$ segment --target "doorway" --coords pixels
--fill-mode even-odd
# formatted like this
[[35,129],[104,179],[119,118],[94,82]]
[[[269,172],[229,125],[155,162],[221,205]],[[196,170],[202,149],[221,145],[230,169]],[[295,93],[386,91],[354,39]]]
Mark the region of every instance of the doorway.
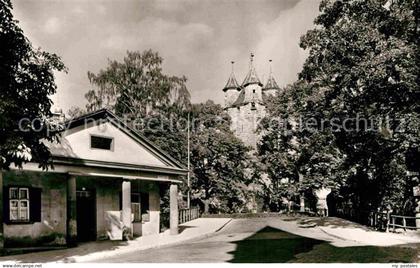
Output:
[[84,189],[76,191],[77,215],[77,237],[79,242],[92,241],[96,240],[96,195],[95,190],[86,190]]

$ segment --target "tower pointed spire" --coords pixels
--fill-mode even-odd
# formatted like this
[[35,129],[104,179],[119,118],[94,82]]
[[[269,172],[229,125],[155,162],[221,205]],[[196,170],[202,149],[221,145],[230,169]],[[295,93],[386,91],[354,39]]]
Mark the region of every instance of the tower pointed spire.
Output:
[[234,72],[234,61],[231,61],[231,73],[227,82],[224,88],[223,87],[223,91],[226,91],[230,89],[239,89],[239,85],[235,77]]
[[272,61],[271,59],[269,60],[270,70],[267,82],[263,88],[263,90],[279,90],[279,87],[275,80],[273,75],[272,72]]
[[252,53],[251,52],[250,59],[250,67],[249,71],[242,84],[243,87],[245,87],[250,84],[259,84],[261,87],[262,85],[257,75],[256,71],[253,65],[254,54]]

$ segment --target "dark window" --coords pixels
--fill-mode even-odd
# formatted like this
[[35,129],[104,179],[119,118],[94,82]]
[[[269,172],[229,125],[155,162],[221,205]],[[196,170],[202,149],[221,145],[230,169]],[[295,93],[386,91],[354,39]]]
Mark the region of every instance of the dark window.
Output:
[[141,213],[143,214],[148,213],[149,209],[149,194],[147,193],[142,193],[140,194],[141,202]]
[[150,220],[149,213],[149,194],[147,193],[141,193],[140,196],[141,209],[142,221],[145,222]]
[[112,150],[113,140],[112,138],[103,137],[95,136],[91,136],[91,148],[98,149],[108,150]]
[[257,90],[253,89],[253,93],[256,93],[256,91]]

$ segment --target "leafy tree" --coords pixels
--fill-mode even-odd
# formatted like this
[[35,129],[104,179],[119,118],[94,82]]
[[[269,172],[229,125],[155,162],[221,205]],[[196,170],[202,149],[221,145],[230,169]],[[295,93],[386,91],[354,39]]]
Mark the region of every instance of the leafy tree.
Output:
[[192,117],[191,160],[193,171],[192,186],[194,198],[200,200],[205,206],[207,212],[239,212],[244,209],[247,201],[247,175],[245,171],[249,164],[248,148],[234,134],[230,129],[230,117],[225,113],[220,105],[216,105],[211,100],[203,104],[197,104],[192,106]]
[[89,91],[86,95],[88,101],[87,110],[90,111],[105,107],[113,111],[120,116],[124,115],[134,119],[143,117],[157,111],[176,110],[181,110],[186,108],[190,102],[190,96],[185,84],[187,78],[165,75],[162,71],[162,64],[163,60],[157,53],[151,50],[147,50],[141,53],[127,51],[127,55],[122,62],[114,61],[110,60],[107,68],[96,73],[88,72],[88,77],[90,81],[96,88]]
[[[320,8],[321,13],[315,21],[317,28],[309,31],[301,40],[301,47],[309,50],[309,55],[300,74],[300,81],[293,86],[294,93],[280,95],[278,101],[282,103],[268,113],[271,117],[288,111],[281,107],[286,104],[303,118],[303,122],[312,119],[316,122],[315,132],[307,131],[307,127],[301,125],[298,133],[292,131],[291,137],[286,140],[284,150],[293,145],[292,140],[299,146],[297,157],[290,160],[295,178],[297,173],[302,173],[304,179],[300,184],[298,191],[302,191],[305,186],[318,187],[323,184],[335,182],[344,198],[351,199],[355,207],[361,209],[371,209],[391,207],[401,209],[414,182],[408,179],[405,174],[408,151],[419,151],[419,107],[418,20],[419,8],[415,1],[340,0],[334,1],[321,1]],[[286,154],[281,152],[279,157],[271,159],[276,151],[263,144],[262,155],[273,165]],[[276,142],[272,131],[266,131],[265,144]]]
[[[360,204],[364,208],[386,207],[390,206],[399,208],[406,197],[395,198],[388,195],[401,195],[404,188],[413,186],[405,175],[406,167],[401,160],[410,148],[419,148],[420,135],[419,130],[419,99],[418,29],[417,25],[419,9],[415,1],[372,1],[323,1],[320,6],[321,13],[315,22],[320,26],[316,29],[308,32],[302,39],[301,46],[310,50],[310,55],[304,66],[301,77],[317,88],[323,97],[318,109],[323,111],[324,118],[331,120],[338,117],[343,123],[346,118],[364,117],[374,122],[374,131],[368,130],[369,123],[363,122],[361,131],[347,131],[343,129],[335,133],[336,142],[341,151],[346,155],[347,173],[344,178],[358,177],[365,178],[373,189],[386,189],[388,185],[399,185],[395,191],[389,192],[379,191],[379,200],[372,198],[365,199],[366,205]],[[395,202],[388,202],[390,197]],[[356,128],[355,122],[351,127]]]
[[187,164],[187,111],[181,111],[177,113],[172,113],[168,116],[164,113],[157,113],[146,116],[142,119],[143,124],[140,128],[143,134],[160,148],[176,159],[180,162],[185,165]]
[[[283,89],[278,95],[267,103],[267,110],[268,116],[262,120],[260,127],[264,134],[258,148],[261,161],[265,164],[265,168],[271,182],[265,185],[266,204],[271,210],[278,211],[287,206],[290,200],[297,201],[301,195],[312,196],[312,190],[324,187],[338,188],[339,176],[335,176],[342,162],[342,156],[335,146],[334,139],[331,132],[319,130],[316,125],[311,126],[312,121],[320,116],[314,113],[308,102],[313,101],[314,96],[310,86],[303,81],[299,81]],[[313,120],[306,122],[307,118]]]
[[75,118],[83,115],[86,114],[86,110],[82,108],[76,106],[72,106],[68,111],[67,113],[68,117],[73,118]]
[[[88,78],[95,89],[90,90],[85,96],[88,101],[86,108],[88,112],[103,108],[109,109],[125,120],[133,127],[181,162],[186,163],[186,137],[184,116],[190,104],[190,95],[186,87],[186,78],[166,75],[162,70],[163,59],[157,53],[150,50],[140,52],[127,52],[127,56],[120,62],[111,59],[106,69],[101,70],[96,74],[88,71]],[[72,109],[70,113],[79,114],[80,110]],[[184,123],[184,127],[178,125],[181,119]]]
[[30,160],[36,160],[43,168],[47,168],[50,153],[43,140],[51,141],[55,139],[56,132],[47,119],[51,116],[51,107],[52,103],[50,96],[56,92],[53,70],[62,71],[66,68],[57,55],[48,53],[39,49],[34,49],[29,41],[25,36],[17,21],[13,19],[11,11],[13,6],[9,0],[0,0],[0,7],[0,123],[0,169],[7,168],[13,163],[19,166]]
[[[190,118],[191,170],[191,181],[192,203],[200,205],[208,212],[212,213],[219,212],[238,212],[245,209],[251,190],[249,186],[253,180],[247,172],[250,164],[249,149],[230,131],[230,118],[220,105],[216,105],[211,100],[204,103],[192,104],[189,109],[176,113],[172,113],[170,119],[157,113],[146,118],[147,125],[143,130],[144,135],[172,156],[178,158],[185,166],[187,158],[187,127],[188,113]],[[184,192],[189,189],[185,188]]]

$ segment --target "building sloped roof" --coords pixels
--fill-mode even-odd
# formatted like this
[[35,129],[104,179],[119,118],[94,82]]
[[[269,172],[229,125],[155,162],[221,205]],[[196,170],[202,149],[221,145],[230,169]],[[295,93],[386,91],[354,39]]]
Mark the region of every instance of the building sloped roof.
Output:
[[239,107],[247,105],[249,103],[258,103],[263,104],[263,101],[259,100],[260,99],[247,100],[245,97],[245,91],[246,90],[242,89],[235,102],[229,107],[227,108],[235,107]]
[[258,76],[254,67],[251,65],[250,69],[242,84],[242,87],[246,87],[247,85],[254,84],[258,84],[258,85],[262,86],[262,84],[258,77]]
[[267,90],[274,89],[279,90],[279,87],[274,78],[271,72],[270,74],[266,84],[263,88],[262,90]]
[[228,91],[226,90],[233,89],[240,90],[239,85],[237,81],[233,72],[233,70],[224,88],[223,87],[223,91]]
[[236,100],[232,105],[232,107],[236,107],[241,106],[244,104],[245,98],[245,91],[243,90],[241,90],[240,94],[239,94],[237,99]]
[[70,144],[67,139],[63,137],[59,137],[57,141],[53,142],[47,141],[43,141],[43,142],[49,149],[52,155],[52,156],[67,157],[77,157],[77,156],[74,152]]

